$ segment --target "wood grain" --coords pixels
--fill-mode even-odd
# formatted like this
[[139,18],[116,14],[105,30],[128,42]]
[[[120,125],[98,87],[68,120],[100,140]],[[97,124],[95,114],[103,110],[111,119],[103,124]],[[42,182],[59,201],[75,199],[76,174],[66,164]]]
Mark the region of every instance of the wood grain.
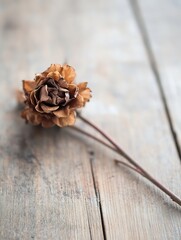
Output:
[[[50,2],[33,1],[29,2],[19,1],[19,3],[5,1],[1,3],[1,31],[0,35],[3,36],[1,47],[1,72],[0,70],[1,86],[0,90],[1,98],[1,110],[0,117],[1,121],[0,148],[1,159],[0,163],[1,179],[1,226],[0,231],[2,240],[17,239],[103,239],[103,233],[98,199],[95,192],[90,163],[90,155],[86,145],[79,141],[79,139],[70,135],[66,130],[53,129],[47,130],[26,126],[18,114],[20,114],[16,108],[16,100],[13,94],[13,90],[21,85],[21,79],[32,79],[35,73],[43,70],[53,62],[64,62],[66,55],[62,52],[65,48],[65,42],[63,39],[61,45],[57,39],[67,33],[65,28],[60,31],[63,23],[59,26],[56,19],[60,13],[60,21],[64,20],[66,9],[70,7],[57,2],[59,10],[56,7],[56,1],[53,9]],[[61,33],[51,38],[58,28]],[[70,12],[66,18],[69,21]],[[42,21],[45,23],[42,27]],[[50,26],[54,27],[53,31]],[[57,15],[55,19],[53,15]]]
[[[0,179],[1,193],[0,197],[1,211],[0,235],[2,240],[17,239],[122,239],[126,240],[179,239],[181,235],[181,211],[174,203],[158,190],[141,177],[121,167],[116,166],[112,161],[117,155],[95,143],[74,133],[69,129],[59,129],[55,128],[47,130],[36,127],[27,126],[19,117],[16,107],[16,101],[12,95],[13,89],[21,85],[21,79],[32,79],[34,73],[42,71],[52,63],[60,63],[66,61],[77,69],[77,81],[88,81],[93,91],[93,98],[84,111],[84,115],[96,122],[111,135],[154,176],[178,195],[181,196],[180,182],[181,182],[180,163],[163,105],[162,99],[143,44],[141,35],[129,3],[127,0],[99,1],[57,1],[27,1],[19,0],[15,2],[2,0],[1,5],[0,24],[1,46],[0,59],[1,63],[0,70],[1,85],[0,92],[1,109],[0,114]],[[83,128],[89,129],[78,120],[77,124]]]
[[[171,124],[173,125],[172,130],[175,140],[178,145],[178,150],[181,159],[181,112],[180,108],[181,100],[181,60],[181,48],[180,44],[181,40],[181,31],[180,27],[181,21],[181,3],[178,1],[165,0],[167,1],[162,0],[158,2],[156,0],[150,1],[145,1],[139,0],[140,6],[141,11],[143,16],[143,21],[145,25],[147,33],[149,38],[150,46],[152,50],[154,58],[153,60],[156,68],[158,69],[158,73],[163,90],[166,103],[167,104],[170,117]],[[160,15],[160,9],[164,9]]]

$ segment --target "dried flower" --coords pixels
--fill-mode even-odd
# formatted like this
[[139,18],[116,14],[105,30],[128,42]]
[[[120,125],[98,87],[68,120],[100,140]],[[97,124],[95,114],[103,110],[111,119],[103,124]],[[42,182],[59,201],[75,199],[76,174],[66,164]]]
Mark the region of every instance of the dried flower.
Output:
[[28,122],[34,125],[41,125],[47,128],[51,127],[55,125],[62,127],[72,125],[74,125],[76,116],[76,110],[84,106],[91,96],[89,87],[87,89],[87,83],[85,82],[77,84],[75,82],[75,70],[71,66],[67,65],[52,64],[46,71],[35,75],[35,79],[33,81],[27,80],[23,80],[23,88],[25,95],[26,100],[25,101],[26,106],[22,113],[22,117]]
[[[75,84],[75,72],[73,68],[67,65],[52,64],[47,70],[40,74],[36,74],[34,81],[25,80],[23,81],[24,97],[18,90],[17,95],[18,102],[22,102],[25,96],[25,102],[26,106],[22,113],[22,117],[27,121],[35,125],[41,125],[44,127],[51,127],[55,125],[62,127],[72,125],[75,123],[76,110],[84,106],[91,96],[89,87],[87,89],[87,83],[85,82],[79,84]],[[110,143],[108,143],[83,130],[74,126],[71,128],[93,139],[116,152],[128,161],[128,163],[119,160],[115,160],[116,162],[121,164],[136,172],[151,182],[167,195],[181,207],[181,199],[178,197],[153,177],[121,148],[111,137],[88,119],[85,118],[78,114],[79,119],[95,130]]]

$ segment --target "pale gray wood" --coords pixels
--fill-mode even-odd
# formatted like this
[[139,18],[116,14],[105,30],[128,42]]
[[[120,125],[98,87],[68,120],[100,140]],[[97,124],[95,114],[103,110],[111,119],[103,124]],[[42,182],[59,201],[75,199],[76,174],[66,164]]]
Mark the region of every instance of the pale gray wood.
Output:
[[[20,112],[16,108],[16,101],[13,90],[21,86],[21,79],[33,79],[35,73],[46,69],[50,64],[55,62],[62,63],[65,59],[66,43],[66,39],[60,39],[70,31],[64,27],[64,21],[69,21],[73,14],[68,2],[58,1],[27,1],[1,1],[0,28],[1,44],[0,63],[0,77],[1,81],[0,94],[1,103],[0,120],[0,187],[1,191],[0,198],[0,239],[4,240],[31,239],[103,239],[103,233],[98,199],[95,192],[90,163],[90,155],[86,146],[79,139],[68,134],[66,130],[52,129],[46,130],[35,127],[27,126],[19,116]],[[76,47],[75,42],[71,41],[75,49]]]
[[3,148],[1,164],[1,186],[2,190],[1,199],[1,239],[92,239],[102,239],[101,224],[98,205],[94,190],[89,163],[88,161],[89,157],[83,144],[65,133],[53,129],[45,132],[44,130],[33,130],[32,128],[24,127],[12,113],[11,117],[16,120],[16,132],[12,127],[10,136],[6,137],[4,141],[0,141]]
[[[141,35],[131,9],[129,3],[125,1],[118,1],[105,2],[100,2],[94,15],[90,10],[86,12],[88,21],[84,20],[89,31],[85,40],[87,46],[85,56],[91,56],[89,66],[93,87],[94,98],[86,110],[87,115],[105,129],[121,143],[125,149],[141,163],[149,172],[170,189],[180,196],[181,170],[176,148],[171,133],[156,80],[149,63],[146,51],[142,41]],[[99,147],[95,144],[93,149],[96,149],[95,158],[93,164],[95,177],[98,185],[107,239],[179,239],[181,235],[180,224],[181,226],[180,210],[163,194],[151,185],[147,184],[143,179],[136,176],[123,169],[115,167],[110,160],[114,158],[113,155]],[[86,70],[82,70],[82,65],[85,65],[86,58],[83,53],[79,58],[80,71],[84,73],[85,78],[89,77]],[[103,10],[106,15],[103,15]]]
[[140,0],[137,2],[139,2],[143,18],[150,41],[150,44],[155,58],[155,62],[159,71],[160,78],[164,91],[175,134],[180,148],[180,154],[181,152],[181,99],[181,35],[181,2],[178,0],[159,0],[161,1],[151,0],[146,1]]
[[[0,25],[3,38],[0,59],[2,63],[0,74],[2,80],[0,89],[1,101],[0,121],[1,127],[0,141],[1,167],[1,234],[3,239],[92,239],[103,239],[101,220],[102,215],[104,228],[107,239],[152,239],[179,239],[181,233],[180,226],[181,222],[180,209],[176,206],[163,194],[140,177],[122,168],[115,166],[112,159],[116,156],[109,151],[90,141],[68,131],[55,129],[45,130],[26,126],[16,113],[15,106],[15,101],[8,91],[20,85],[20,79],[26,78],[31,79],[35,72],[43,70],[51,63],[60,63],[66,60],[77,69],[77,81],[90,81],[90,85],[93,91],[93,98],[84,111],[84,114],[97,123],[121,143],[125,149],[141,163],[154,176],[177,194],[181,195],[180,186],[181,178],[179,161],[159,92],[153,73],[150,68],[139,30],[132,14],[130,6],[126,0],[118,1],[57,1],[20,1],[16,2],[2,1]],[[90,159],[93,171],[93,178],[91,172]],[[94,188],[95,183],[96,195]]]

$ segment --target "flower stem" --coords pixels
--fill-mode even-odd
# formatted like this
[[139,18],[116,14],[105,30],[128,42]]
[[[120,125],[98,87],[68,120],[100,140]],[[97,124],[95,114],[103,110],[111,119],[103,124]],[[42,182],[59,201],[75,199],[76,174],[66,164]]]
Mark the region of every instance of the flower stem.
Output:
[[71,126],[71,130],[72,129],[80,133],[93,139],[105,146],[118,153],[120,152],[114,147],[113,147],[107,143],[91,134],[87,132],[76,126]]
[[144,177],[146,176],[143,174],[141,174],[143,173],[138,170],[140,169],[135,168],[128,164],[120,160],[114,159],[115,162],[119,164],[123,165],[132,170],[136,172]]
[[[95,140],[105,146],[118,153],[119,155],[119,151],[113,147],[102,140],[87,132],[76,126],[71,126],[71,130],[72,129],[80,133],[93,139],[94,140]],[[144,176],[138,169],[133,167],[126,163],[120,160],[114,159],[114,160],[116,163],[121,164],[135,171],[143,176]]]
[[[161,190],[175,202],[179,205],[181,206],[181,199],[178,197],[164,186],[153,177],[141,166],[126,153],[115,141],[102,130],[97,126],[93,123],[87,119],[83,117],[78,113],[78,118],[87,124],[98,132],[107,140],[108,140],[121,156],[125,158],[127,161],[135,167],[137,172],[138,172],[146,178],[151,182],[157,187]],[[117,159],[116,162],[119,162]],[[96,140],[98,139],[93,138]],[[89,137],[91,137],[90,135]]]

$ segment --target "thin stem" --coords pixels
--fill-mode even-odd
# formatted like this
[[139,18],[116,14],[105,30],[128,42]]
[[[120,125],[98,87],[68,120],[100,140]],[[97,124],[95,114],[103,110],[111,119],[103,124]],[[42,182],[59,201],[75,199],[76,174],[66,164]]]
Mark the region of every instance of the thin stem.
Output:
[[79,119],[80,119],[87,124],[97,131],[106,139],[116,148],[121,156],[122,156],[129,162],[139,170],[145,177],[146,178],[161,190],[167,195],[175,202],[179,205],[181,206],[181,199],[178,197],[164,186],[160,183],[154,178],[145,170],[144,170],[142,166],[141,166],[135,161],[125,152],[121,148],[117,143],[102,130],[97,126],[93,123],[91,122],[87,119],[83,117],[79,114],[78,115]]
[[115,162],[119,164],[123,165],[132,170],[136,172],[144,177],[146,176],[144,175],[143,174],[143,173],[138,170],[140,169],[135,168],[124,162],[120,160],[114,159]]
[[83,130],[76,126],[71,126],[71,130],[72,129],[78,132],[91,138],[95,140],[105,146],[118,153],[119,153],[117,149],[114,148],[116,147],[113,147],[107,143],[91,134]]
[[[102,140],[87,132],[83,130],[76,126],[71,126],[71,130],[72,129],[80,133],[93,139],[105,146],[118,153],[120,152],[116,151],[118,150],[108,144]],[[119,164],[121,164],[135,171],[143,176],[144,176],[139,170],[120,160],[115,159],[113,160]]]

